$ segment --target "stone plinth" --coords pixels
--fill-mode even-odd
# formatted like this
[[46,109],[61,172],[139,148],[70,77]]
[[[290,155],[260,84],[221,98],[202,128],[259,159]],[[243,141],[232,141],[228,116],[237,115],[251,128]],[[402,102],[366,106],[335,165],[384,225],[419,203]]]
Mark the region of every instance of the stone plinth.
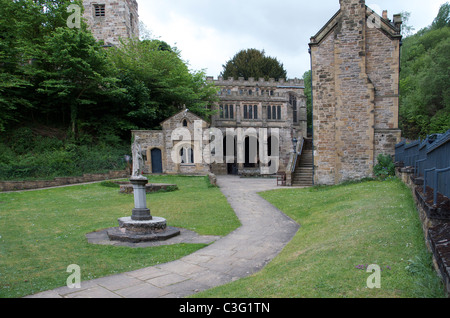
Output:
[[[152,183],[146,185],[146,193],[151,193],[163,190],[171,191],[173,189],[177,189],[177,185],[173,184],[160,184]],[[134,190],[133,185],[128,183],[117,183],[121,186],[120,187],[119,193],[129,194],[133,194]]]
[[131,219],[135,221],[147,221],[152,220],[152,217],[150,211],[147,207],[146,200],[146,186],[148,182],[148,179],[144,177],[139,177],[137,178],[131,178],[130,181],[133,186],[134,197],[135,207],[132,211]]
[[144,221],[138,221],[134,220],[130,217],[126,217],[118,220],[119,222],[119,228],[114,228],[107,231],[108,237],[112,240],[135,243],[166,240],[180,234],[180,230],[171,227],[167,227],[166,220],[163,218],[157,217],[153,217],[152,220]]
[[148,179],[142,176],[137,177],[133,177],[129,180],[133,186],[134,199],[135,207],[132,211],[132,216],[118,219],[119,224],[119,228],[113,228],[107,231],[108,236],[110,240],[135,243],[155,241],[166,240],[180,234],[179,230],[175,228],[167,227],[166,220],[159,217],[152,217],[150,211],[147,207],[146,198],[146,186],[148,182]]

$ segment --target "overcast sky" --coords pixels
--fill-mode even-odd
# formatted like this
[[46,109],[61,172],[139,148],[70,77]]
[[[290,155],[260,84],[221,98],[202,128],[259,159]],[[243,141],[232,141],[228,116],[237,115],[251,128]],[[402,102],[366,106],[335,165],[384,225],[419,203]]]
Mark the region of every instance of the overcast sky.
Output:
[[[217,78],[222,70],[222,66],[238,52],[244,49],[253,48],[265,51],[267,56],[276,57],[284,66],[288,74],[288,78],[301,78],[306,71],[310,69],[310,60],[308,52],[308,45],[310,37],[316,34],[339,9],[339,0],[281,0],[277,1],[269,0],[138,0],[140,19],[151,33],[153,38],[158,38],[179,49],[183,58],[189,65],[191,70],[205,70],[207,75]],[[448,0],[367,0],[366,4],[381,15],[382,10],[388,10],[388,15],[391,20],[393,15],[404,11],[412,13],[408,25],[415,27],[415,32],[430,25],[438,13],[439,7]]]

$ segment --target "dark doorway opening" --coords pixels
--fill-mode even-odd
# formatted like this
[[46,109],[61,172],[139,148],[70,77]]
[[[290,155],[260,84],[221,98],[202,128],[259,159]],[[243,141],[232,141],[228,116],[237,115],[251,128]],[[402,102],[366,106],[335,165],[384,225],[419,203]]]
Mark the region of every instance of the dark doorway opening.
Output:
[[151,150],[152,169],[152,173],[163,173],[162,160],[162,154],[160,149],[156,148],[155,148]]

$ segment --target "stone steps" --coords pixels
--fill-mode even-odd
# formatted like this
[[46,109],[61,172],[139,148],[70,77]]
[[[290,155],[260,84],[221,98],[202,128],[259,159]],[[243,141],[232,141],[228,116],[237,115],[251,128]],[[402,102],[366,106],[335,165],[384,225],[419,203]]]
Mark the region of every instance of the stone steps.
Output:
[[312,144],[311,140],[306,139],[304,147],[301,157],[299,159],[298,166],[295,170],[292,176],[292,186],[313,186],[313,157]]

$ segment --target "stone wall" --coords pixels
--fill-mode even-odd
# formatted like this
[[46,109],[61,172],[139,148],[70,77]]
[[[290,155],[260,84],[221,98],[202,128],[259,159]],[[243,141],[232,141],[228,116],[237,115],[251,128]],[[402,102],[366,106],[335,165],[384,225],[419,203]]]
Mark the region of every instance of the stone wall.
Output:
[[91,182],[122,178],[126,178],[130,175],[129,171],[122,170],[120,171],[111,171],[106,174],[84,174],[83,176],[71,177],[59,177],[52,180],[42,180],[20,181],[0,181],[0,192],[12,191],[27,190],[45,188],[84,183]]
[[450,298],[450,255],[448,246],[450,238],[450,216],[447,216],[447,218],[437,217],[431,213],[425,206],[423,201],[416,190],[419,185],[416,185],[413,181],[414,169],[410,168],[400,168],[396,168],[396,176],[402,180],[405,185],[409,187],[416,205],[419,217],[421,222],[426,244],[428,249],[433,254],[433,265],[436,271],[441,278],[446,290],[448,298]]
[[[152,163],[151,150],[156,148],[161,150],[162,158],[162,166],[164,174],[206,175],[210,172],[209,165],[203,158],[203,149],[208,147],[209,141],[203,140],[204,130],[208,127],[208,123],[189,111],[185,110],[165,120],[161,125],[163,130],[141,131],[132,131],[133,136],[139,136],[141,139],[141,147],[144,154],[144,166],[143,170],[144,174],[149,174],[154,173],[152,170]],[[183,163],[179,162],[179,148],[182,144],[194,151],[194,162],[189,162]],[[190,139],[185,141],[183,137],[177,138],[173,138],[173,134],[176,129],[186,130],[189,134]],[[196,120],[200,125],[196,126]],[[187,126],[183,126],[185,121]]]
[[314,161],[315,169],[315,184],[335,184],[348,180],[355,180],[372,176],[373,167],[376,163],[376,156],[381,153],[394,155],[395,144],[400,141],[401,132],[398,128],[398,97],[400,42],[400,28],[388,20],[378,16],[380,24],[374,27],[366,21],[374,13],[365,5],[365,0],[340,0],[341,7],[338,12],[317,35],[311,38],[310,49],[311,53],[313,88]]
[[[84,0],[83,3],[85,9],[84,16],[95,38],[100,41],[103,40],[106,46],[109,44],[116,45],[120,44],[120,39],[135,38],[139,38],[139,22],[138,5],[136,0]],[[105,5],[105,16],[96,16],[95,11],[95,5]]]

